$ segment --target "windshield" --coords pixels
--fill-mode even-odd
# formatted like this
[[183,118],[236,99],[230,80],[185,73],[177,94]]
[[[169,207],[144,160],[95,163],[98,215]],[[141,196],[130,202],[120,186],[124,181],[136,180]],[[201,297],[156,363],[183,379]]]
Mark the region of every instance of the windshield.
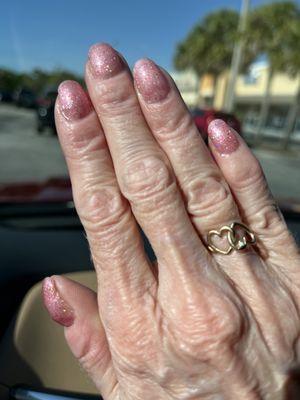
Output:
[[146,2],[132,0],[105,2],[90,0],[82,9],[83,3],[78,1],[50,1],[42,4],[32,0],[14,0],[1,3],[0,51],[0,203],[37,202],[65,202],[73,199],[66,166],[60,147],[55,127],[54,108],[58,85],[65,79],[75,79],[84,85],[84,67],[89,47],[96,42],[108,42],[118,49],[126,58],[131,68],[139,58],[149,57],[169,72],[177,84],[183,98],[191,111],[200,133],[206,141],[208,123],[214,118],[221,118],[234,127],[253,148],[263,167],[277,201],[300,203],[300,71],[299,50],[300,30],[299,13],[300,1],[274,2],[259,0],[248,1],[244,0],[205,2],[186,1],[177,3],[171,0]]

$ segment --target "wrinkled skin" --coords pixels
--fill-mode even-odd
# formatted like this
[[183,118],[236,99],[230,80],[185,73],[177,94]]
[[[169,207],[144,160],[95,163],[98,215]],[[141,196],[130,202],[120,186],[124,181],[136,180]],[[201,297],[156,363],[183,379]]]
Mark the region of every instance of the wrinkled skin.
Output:
[[[87,95],[76,83],[65,82],[62,89],[72,101],[68,103],[60,93],[56,106],[56,122],[60,140],[70,172],[76,208],[86,231],[97,275],[98,294],[64,277],[52,277],[59,295],[73,311],[74,321],[64,328],[67,343],[106,400],[156,400],[293,399],[294,376],[299,362],[300,305],[300,258],[298,249],[270,193],[260,166],[242,138],[233,132],[229,138],[231,150],[223,154],[214,137],[215,130],[227,128],[219,122],[212,122],[209,129],[209,151],[198,132],[172,80],[164,71],[137,65],[132,76],[123,60],[117,69],[108,68],[106,75],[94,72],[91,57],[86,66]],[[242,221],[256,234],[257,244],[242,251],[233,251],[228,255],[212,254],[206,247],[206,233],[234,221]],[[137,221],[149,238],[158,261],[151,266],[146,257],[140,237]],[[108,63],[107,52],[116,59],[120,56],[106,45],[98,45],[91,51]],[[215,238],[219,246],[226,246],[226,238]],[[151,80],[151,74],[161,74],[165,77]],[[51,314],[51,301],[46,298],[45,302]],[[148,77],[146,83],[138,79],[141,74]],[[58,314],[53,318],[62,323]]]

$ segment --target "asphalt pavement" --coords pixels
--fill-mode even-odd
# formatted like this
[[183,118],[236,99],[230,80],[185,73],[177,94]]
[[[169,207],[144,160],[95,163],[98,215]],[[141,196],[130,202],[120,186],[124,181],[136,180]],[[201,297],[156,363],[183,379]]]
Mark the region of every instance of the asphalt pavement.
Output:
[[[34,110],[21,109],[11,105],[0,103],[0,184],[13,182],[36,181],[43,181],[48,178],[66,176],[67,170],[65,162],[61,152],[57,137],[52,135],[49,130],[39,135],[36,128],[36,118]],[[300,152],[281,152],[277,150],[259,149],[254,151],[262,165],[272,190],[275,197],[294,199],[300,199]]]
[[10,105],[0,103],[0,183],[20,182],[29,181],[43,181],[50,177],[59,177],[67,175],[67,169],[58,141],[57,137],[52,135],[50,131],[38,134],[37,130],[36,115],[34,110],[23,109]]

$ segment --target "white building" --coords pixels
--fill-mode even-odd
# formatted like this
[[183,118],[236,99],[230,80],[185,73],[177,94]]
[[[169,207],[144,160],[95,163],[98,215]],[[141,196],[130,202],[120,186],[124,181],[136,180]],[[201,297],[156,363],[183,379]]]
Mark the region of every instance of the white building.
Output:
[[174,80],[186,104],[190,107],[194,107],[198,105],[199,101],[199,80],[195,73],[191,70],[188,70],[180,72],[170,72],[170,74]]

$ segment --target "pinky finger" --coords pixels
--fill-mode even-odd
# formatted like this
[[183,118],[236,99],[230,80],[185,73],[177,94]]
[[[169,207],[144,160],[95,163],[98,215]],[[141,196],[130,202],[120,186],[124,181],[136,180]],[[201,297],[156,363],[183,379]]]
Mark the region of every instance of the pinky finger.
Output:
[[111,357],[104,330],[98,312],[97,297],[96,293],[84,286],[74,281],[62,276],[54,276],[43,281],[43,297],[45,305],[52,319],[64,326],[66,340],[73,354],[78,360],[104,398],[109,400],[113,400],[117,382],[112,365]]
[[210,148],[218,165],[229,185],[237,203],[243,220],[255,234],[258,242],[258,247],[263,258],[271,260],[278,263],[279,259],[283,259],[286,263],[287,257],[293,260],[298,251],[294,240],[288,229],[280,211],[271,193],[261,167],[258,161],[240,135],[230,127],[223,120],[215,120],[210,123],[208,130]]

